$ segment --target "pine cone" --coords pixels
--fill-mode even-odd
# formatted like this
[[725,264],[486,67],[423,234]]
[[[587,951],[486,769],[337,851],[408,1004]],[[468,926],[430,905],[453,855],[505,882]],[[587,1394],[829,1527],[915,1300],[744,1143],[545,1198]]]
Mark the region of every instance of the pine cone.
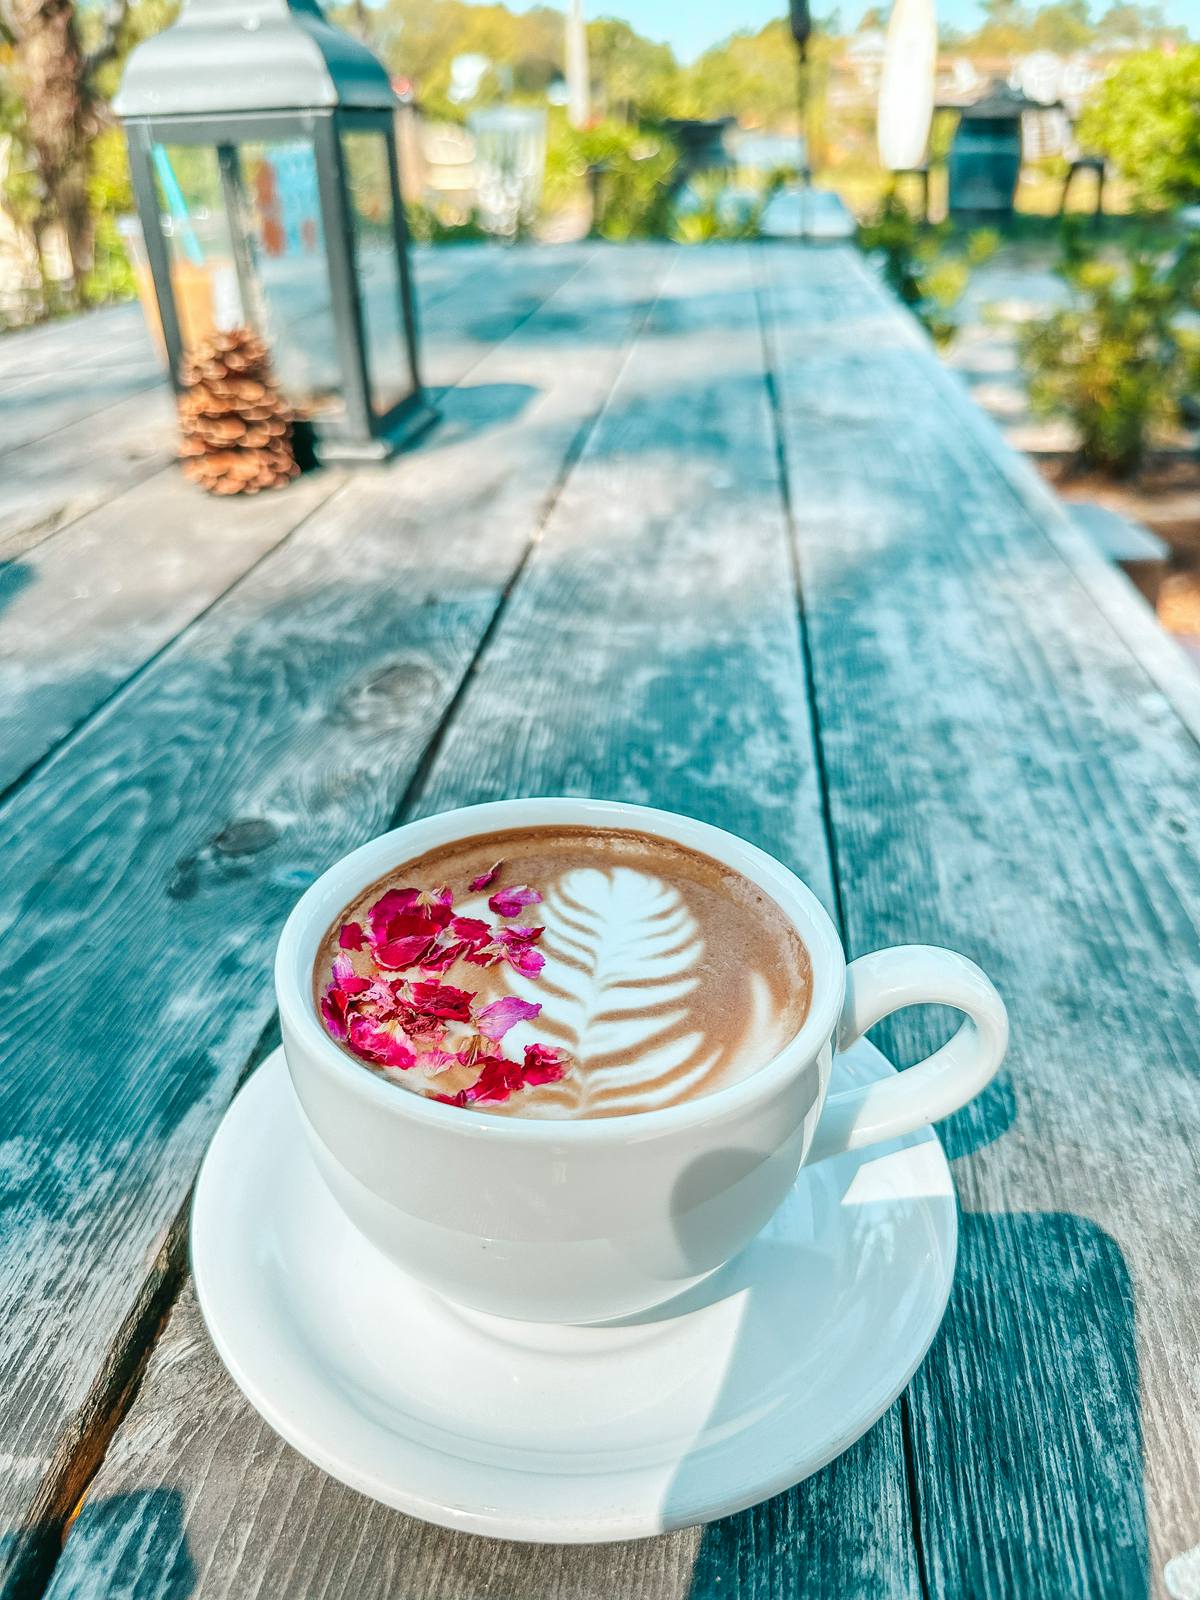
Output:
[[197,344],[181,365],[180,376],[185,389],[178,402],[181,433],[180,456],[183,476],[214,494],[254,493],[286,484],[299,473],[292,445],[293,415],[273,381],[266,345],[253,330],[243,327],[215,334]]

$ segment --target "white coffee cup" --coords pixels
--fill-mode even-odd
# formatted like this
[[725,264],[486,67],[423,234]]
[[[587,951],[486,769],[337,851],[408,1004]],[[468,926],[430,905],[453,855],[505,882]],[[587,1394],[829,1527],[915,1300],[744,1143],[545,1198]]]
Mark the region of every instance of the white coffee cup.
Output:
[[[994,987],[974,963],[945,949],[902,945],[846,962],[833,925],[814,894],[780,862],[726,831],[667,811],[581,799],[523,799],[484,804],[424,818],[375,839],[329,868],[302,896],[282,931],[275,971],[285,1055],[319,1170],[347,1217],[393,1262],[443,1296],[479,1311],[531,1321],[587,1323],[633,1314],[665,1301],[714,1271],[754,1237],[789,1192],[800,1166],[892,1138],[955,1112],[987,1086],[1003,1059],[1007,1041],[1006,1009]],[[726,1088],[667,1107],[611,1118],[556,1120],[501,1116],[438,1103],[386,1080],[351,1059],[327,1034],[313,1002],[313,971],[321,941],[336,916],[363,888],[406,861],[460,839],[536,825],[594,826],[659,836],[718,859],[766,891],[795,925],[812,958],[813,990],[809,1014],[796,1036],[760,1070]],[[952,1006],[967,1018],[947,1044],[923,1062],[872,1086],[827,1096],[832,1057],[887,1014],[922,1002]]]

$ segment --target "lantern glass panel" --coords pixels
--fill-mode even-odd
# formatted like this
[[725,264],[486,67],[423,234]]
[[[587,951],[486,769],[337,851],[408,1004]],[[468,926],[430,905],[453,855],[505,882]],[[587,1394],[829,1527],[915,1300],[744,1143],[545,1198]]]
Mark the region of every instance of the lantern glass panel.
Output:
[[230,328],[245,320],[229,216],[226,210],[217,150],[207,146],[155,144],[152,148],[155,181],[181,338],[185,350],[217,329]]
[[261,301],[257,317],[270,347],[275,372],[291,403],[313,416],[327,418],[346,409],[332,304],[331,280],[322,221],[315,151],[306,139],[281,139],[241,144],[238,151],[241,184],[257,275],[256,289]]
[[380,131],[352,131],[341,134],[359,286],[371,408],[381,418],[410,393],[412,387],[402,309],[401,269],[397,250],[391,176],[386,135]]

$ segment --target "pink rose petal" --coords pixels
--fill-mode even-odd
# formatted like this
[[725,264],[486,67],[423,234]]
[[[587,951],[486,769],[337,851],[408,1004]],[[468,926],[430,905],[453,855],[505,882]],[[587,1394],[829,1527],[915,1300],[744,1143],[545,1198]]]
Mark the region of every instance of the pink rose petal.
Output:
[[357,951],[362,949],[364,938],[364,930],[361,924],[354,922],[349,922],[342,926],[339,933],[339,945],[341,949]]
[[499,890],[489,898],[488,905],[495,914],[505,917],[516,917],[525,906],[541,903],[542,898],[540,892],[525,885],[518,885]]
[[444,972],[459,959],[467,954],[469,947],[463,942],[452,942],[448,944],[437,944],[422,957],[420,964],[422,971]]
[[418,1052],[415,1059],[416,1068],[429,1076],[438,1075],[457,1062],[457,1054],[441,1049],[434,1049]]
[[474,946],[479,946],[489,942],[493,936],[493,927],[482,919],[467,917],[455,916],[449,925],[449,931],[453,936]]
[[564,1077],[571,1063],[571,1058],[565,1050],[534,1043],[525,1047],[522,1073],[524,1084],[531,1086],[558,1081]]
[[479,891],[489,886],[494,881],[504,861],[499,859],[492,867],[482,874],[471,880],[469,887],[473,891]]
[[377,945],[374,950],[375,959],[380,967],[391,970],[402,970],[415,964],[429,951],[434,941],[433,933],[406,936],[389,943]]
[[513,1025],[538,1015],[542,1008],[540,1003],[527,1002],[516,996],[505,996],[487,1005],[477,1014],[476,1025],[479,1033],[496,1042],[500,1041]]
[[337,988],[332,988],[320,999],[320,1010],[328,1032],[337,1040],[343,1041],[347,1040],[347,1029],[345,1005],[345,998]]
[[364,993],[370,988],[370,980],[357,975],[348,956],[340,955],[334,958],[332,965],[332,975],[334,984],[348,996]]
[[520,1089],[523,1083],[522,1069],[518,1064],[500,1056],[492,1056],[485,1059],[479,1077],[462,1092],[467,1105],[474,1103],[499,1103],[509,1098],[512,1093]]
[[391,925],[398,919],[412,912],[416,904],[420,891],[414,888],[401,890],[390,889],[370,908],[368,916],[371,943],[377,944],[390,942],[396,935],[391,931]]
[[535,978],[539,976],[545,964],[545,958],[542,953],[527,945],[505,946],[505,956],[513,970],[526,977]]
[[471,1002],[476,998],[474,993],[434,980],[426,980],[413,983],[411,987],[411,1003],[415,1010],[430,1016],[466,1022],[471,1019]]
[[378,976],[371,980],[369,989],[363,998],[363,1003],[375,1007],[382,1017],[390,1017],[395,1015],[404,999],[405,985],[403,980],[389,980]]
[[501,947],[490,943],[478,948],[462,947],[465,952],[464,959],[470,964],[482,967],[491,967],[501,960],[503,952]]
[[417,904],[422,913],[439,928],[445,927],[451,920],[453,915],[453,899],[451,890],[444,886],[434,891],[424,891],[419,894]]
[[412,1067],[415,1060],[415,1054],[406,1038],[379,1025],[374,1019],[359,1016],[351,1019],[349,1025],[349,1043],[356,1052],[381,1065],[404,1069]]

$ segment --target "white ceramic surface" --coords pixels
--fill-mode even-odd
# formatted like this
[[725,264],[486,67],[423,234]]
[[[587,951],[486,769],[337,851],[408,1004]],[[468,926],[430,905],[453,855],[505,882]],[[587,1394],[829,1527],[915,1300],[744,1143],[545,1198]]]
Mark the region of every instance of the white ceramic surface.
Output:
[[[350,1224],[316,1174],[282,1058],[277,1052],[240,1091],[213,1141],[200,1174],[192,1217],[192,1262],[200,1305],[218,1351],[241,1390],[280,1434],[324,1471],[391,1506],[448,1527],[526,1541],[587,1542],[644,1536],[712,1519],[754,1503],[812,1474],[864,1433],[907,1384],[941,1322],[953,1275],[958,1225],[951,1176],[939,1142],[928,1127],[866,1154],[848,1154],[802,1174],[767,1226],[737,1258],[679,1301],[614,1326],[558,1327],[493,1318],[455,1308],[403,1274]],[[890,1081],[895,1070],[864,1040],[834,1062],[834,1088]]]
[[[1003,1059],[1008,1027],[1000,996],[975,964],[949,951],[907,945],[860,958],[847,967],[834,928],[816,897],[782,863],[723,830],[676,814],[617,803],[575,799],[525,799],[497,802],[431,816],[377,838],[338,862],[304,893],[285,925],[276,958],[276,983],[286,1060],[305,1117],[314,1159],[332,1194],[359,1229],[397,1264],[449,1299],[484,1313],[542,1322],[590,1323],[644,1311],[696,1285],[757,1235],[789,1193],[801,1164],[899,1135],[950,1114],[985,1087]],[[446,1106],[396,1086],[351,1060],[328,1036],[312,1002],[312,968],[326,928],[361,889],[398,865],[448,842],[510,828],[558,824],[637,830],[667,838],[721,860],[766,891],[794,923],[812,956],[813,1000],[801,1031],[761,1070],[714,1093],[628,1117],[543,1121]],[[956,1006],[967,1018],[949,1044],[902,1075],[826,1099],[832,1057],[890,1011],[924,1002]]]

